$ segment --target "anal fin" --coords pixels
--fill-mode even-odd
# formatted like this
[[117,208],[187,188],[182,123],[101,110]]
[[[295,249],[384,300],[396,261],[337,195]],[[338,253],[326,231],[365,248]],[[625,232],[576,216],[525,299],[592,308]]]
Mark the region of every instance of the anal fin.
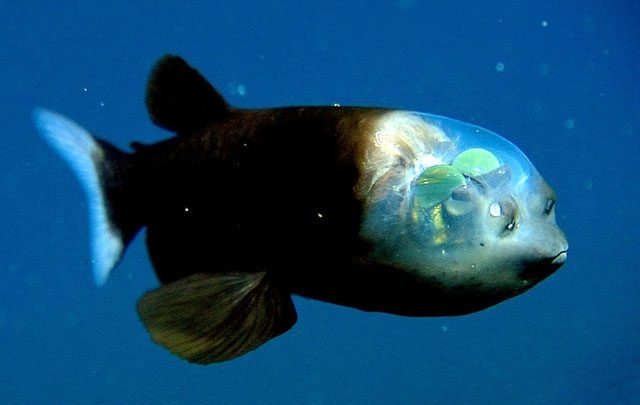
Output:
[[297,317],[290,294],[273,284],[265,272],[256,273],[195,274],[147,293],[140,298],[138,305],[138,313],[154,341],[166,348],[174,354],[194,363],[205,364],[229,360],[247,353],[288,330],[295,324]]

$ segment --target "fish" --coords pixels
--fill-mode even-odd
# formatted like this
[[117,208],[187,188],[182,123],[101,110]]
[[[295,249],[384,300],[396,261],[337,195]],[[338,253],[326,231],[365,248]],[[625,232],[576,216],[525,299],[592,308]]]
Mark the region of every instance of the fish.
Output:
[[142,295],[137,304],[138,315],[152,340],[191,363],[206,364],[227,361],[242,356],[289,330],[298,321],[292,294],[370,312],[382,312],[410,317],[459,316],[482,310],[525,292],[560,268],[567,259],[568,241],[555,220],[556,195],[523,152],[505,138],[483,128],[443,116],[412,111],[334,105],[247,109],[232,107],[198,71],[177,55],[164,55],[153,67],[146,90],[146,106],[152,122],[173,135],[156,143],[131,142],[130,151],[121,150],[58,113],[40,108],[33,109],[38,131],[78,177],[88,199],[92,271],[96,285],[103,286],[136,235],[146,228],[146,247],[160,286]]

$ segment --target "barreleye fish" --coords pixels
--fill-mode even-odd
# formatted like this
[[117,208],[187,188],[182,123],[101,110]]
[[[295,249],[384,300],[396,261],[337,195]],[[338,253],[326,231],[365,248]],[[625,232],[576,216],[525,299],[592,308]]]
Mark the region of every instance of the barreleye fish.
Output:
[[241,109],[230,106],[205,78],[178,56],[161,57],[151,73],[145,100],[152,122],[176,135],[155,144],[132,143],[130,153],[120,150],[57,113],[36,109],[35,120],[44,138],[66,160],[79,179],[88,197],[93,274],[97,285],[103,285],[138,231],[146,227],[146,244],[160,287],[143,295],[137,305],[139,316],[154,341],[190,362],[205,364],[229,360],[242,355],[290,329],[297,320],[292,294],[364,310],[411,316],[453,316],[478,311],[525,292],[559,268],[566,261],[568,242],[555,220],[556,195],[523,153],[509,141],[480,127],[437,115],[388,109],[331,106]]

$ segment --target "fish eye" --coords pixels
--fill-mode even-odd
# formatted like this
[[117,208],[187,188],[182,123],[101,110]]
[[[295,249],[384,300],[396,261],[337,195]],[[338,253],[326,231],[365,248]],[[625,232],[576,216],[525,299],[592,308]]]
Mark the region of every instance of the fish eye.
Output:
[[548,199],[546,202],[544,211],[545,215],[550,215],[553,210],[556,201],[553,199]]

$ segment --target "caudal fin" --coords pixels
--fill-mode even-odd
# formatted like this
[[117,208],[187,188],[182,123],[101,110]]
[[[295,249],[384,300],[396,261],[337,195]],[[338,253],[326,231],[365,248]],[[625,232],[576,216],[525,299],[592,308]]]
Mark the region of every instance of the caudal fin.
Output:
[[111,200],[109,187],[120,182],[112,177],[118,174],[114,169],[113,158],[126,155],[104,142],[96,140],[90,133],[72,121],[56,113],[41,109],[35,109],[34,116],[36,123],[43,137],[67,162],[80,181],[88,199],[89,210],[92,265],[95,282],[99,286],[105,283],[111,271],[119,261],[127,244],[139,226],[119,222],[117,209]]

